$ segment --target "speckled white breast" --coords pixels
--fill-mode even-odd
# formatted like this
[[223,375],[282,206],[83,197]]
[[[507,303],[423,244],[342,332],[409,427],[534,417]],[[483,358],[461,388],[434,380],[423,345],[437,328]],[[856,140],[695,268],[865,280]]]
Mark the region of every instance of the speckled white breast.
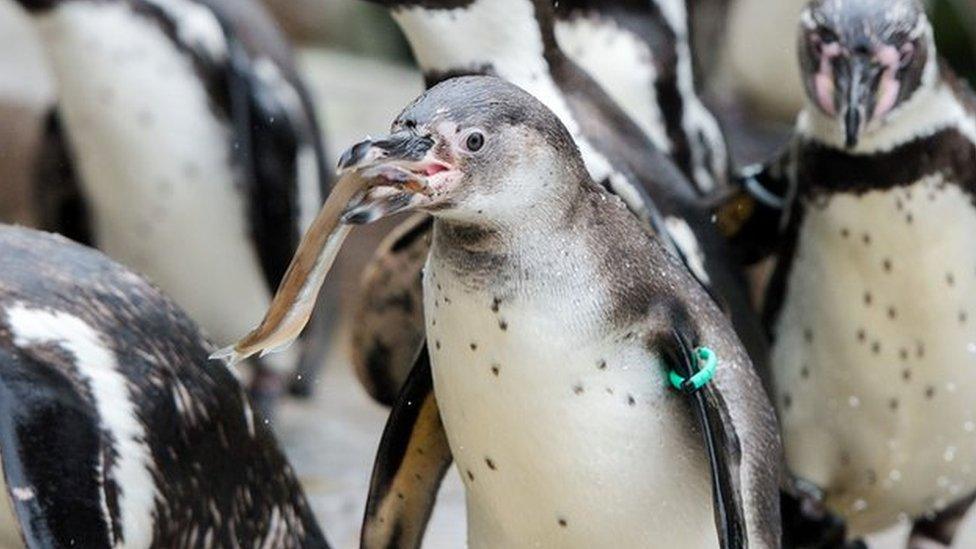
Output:
[[830,504],[848,516],[854,531],[872,530],[895,521],[902,512],[912,517],[947,504],[976,490],[976,298],[976,216],[970,195],[934,176],[907,187],[862,195],[836,195],[823,207],[809,206],[798,239],[797,250],[775,334],[776,401],[781,414],[788,463],[794,470],[827,488]]
[[496,299],[489,290],[466,289],[440,262],[435,249],[424,275],[426,324],[437,399],[455,461],[466,488],[470,547],[679,547],[717,547],[706,461],[695,426],[676,410],[680,397],[666,388],[659,360],[644,349],[639,338],[589,336],[583,314],[588,296],[575,292],[542,292],[530,302],[520,297]]
[[189,58],[178,51],[154,21],[134,14],[126,3],[66,3],[39,21],[58,80],[61,106],[86,196],[92,208],[99,247],[128,266],[147,275],[200,322],[210,336],[226,342],[238,336],[261,318],[270,298],[248,230],[244,191],[235,187],[236,176],[231,165],[228,131],[214,120],[209,98]]

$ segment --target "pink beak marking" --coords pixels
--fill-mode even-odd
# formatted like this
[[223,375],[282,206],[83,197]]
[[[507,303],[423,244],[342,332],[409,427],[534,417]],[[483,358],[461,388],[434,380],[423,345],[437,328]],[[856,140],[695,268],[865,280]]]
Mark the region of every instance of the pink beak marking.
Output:
[[880,81],[878,101],[873,114],[873,119],[880,119],[891,111],[895,107],[900,90],[900,83],[897,79],[897,73],[901,66],[902,53],[893,46],[882,46],[876,56],[876,60],[885,67]]
[[834,98],[835,90],[835,82],[833,68],[830,61],[842,53],[842,49],[839,43],[830,43],[832,44],[822,45],[820,61],[818,71],[814,77],[814,87],[817,101],[821,108],[830,116],[836,116],[837,112]]

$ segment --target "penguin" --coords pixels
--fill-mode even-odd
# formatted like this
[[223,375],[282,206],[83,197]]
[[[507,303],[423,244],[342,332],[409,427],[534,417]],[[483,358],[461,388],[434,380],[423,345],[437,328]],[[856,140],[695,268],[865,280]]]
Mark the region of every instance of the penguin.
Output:
[[[82,242],[92,244],[137,271],[146,274],[177,300],[214,338],[230,337],[261,316],[285,270],[300,237],[324,199],[330,177],[312,102],[295,69],[288,45],[263,6],[254,1],[202,0],[18,0],[30,15],[44,44],[56,84],[58,103],[52,119],[37,189],[48,199],[45,229],[60,230]],[[276,393],[285,372],[294,371],[295,356],[279,356],[259,363],[258,392]],[[303,353],[302,371],[323,359],[307,350],[318,347],[309,342]]]
[[731,171],[730,158],[722,129],[717,120],[700,98],[692,47],[690,2],[631,0],[569,0],[556,3],[555,35],[560,48],[598,83],[642,129],[654,145],[669,156],[703,196],[727,188]]
[[[728,255],[725,240],[712,223],[710,210],[702,205],[699,194],[668,156],[661,151],[600,86],[566,55],[557,44],[553,4],[544,0],[401,1],[382,0],[406,34],[429,85],[456,74],[493,74],[517,84],[542,100],[565,123],[577,141],[591,176],[622,197],[631,209],[659,233],[669,235],[665,243],[724,304],[754,361],[762,368],[765,355],[765,336],[752,307],[738,266]],[[390,238],[380,248],[363,284],[363,297],[353,315],[353,359],[359,377],[375,399],[390,405],[410,370],[416,350],[423,340],[420,276],[430,232],[430,219],[402,231],[402,238]]]
[[[631,212],[622,200],[591,179],[573,135],[553,112],[531,94],[497,77],[469,76],[446,80],[419,97],[394,121],[390,136],[357,144],[339,162],[344,175],[297,254],[265,320],[238,343],[213,355],[233,362],[280,347],[297,336],[312,310],[315,295],[351,226],[405,212],[422,210],[433,216],[432,244],[423,274],[423,303],[434,409],[426,398],[415,414],[440,417],[450,452],[466,485],[469,547],[555,546],[772,547],[779,546],[779,444],[774,412],[761,382],[727,317],[700,283]],[[412,546],[406,536],[415,525],[386,520],[381,513],[376,525],[387,532],[379,542],[368,527],[363,533],[366,546]],[[434,468],[395,480],[399,501],[413,501],[412,489],[439,472]],[[425,463],[428,447],[406,437],[407,456]],[[717,367],[700,363],[708,353],[721,359]],[[668,385],[669,368],[678,379],[679,392]],[[711,382],[697,374],[713,370]]]
[[976,493],[976,473],[970,467],[976,457],[976,380],[970,371],[976,361],[973,290],[975,258],[969,236],[976,224],[972,193],[976,186],[976,96],[938,57],[929,20],[916,0],[814,0],[804,8],[799,29],[799,59],[808,101],[797,119],[794,137],[785,155],[773,162],[766,176],[786,191],[787,202],[778,233],[777,269],[767,291],[765,319],[773,341],[771,364],[788,465],[795,473],[821,485],[829,507],[845,516],[853,534],[879,530],[906,518],[913,522],[912,543],[931,541],[949,545],[956,523]]
[[93,250],[54,234],[0,225],[0,457],[4,490],[3,540],[28,547],[235,547],[240,546],[328,548],[296,477],[266,422],[252,409],[244,389],[230,370],[207,360],[211,347],[191,319],[173,302],[143,278]]

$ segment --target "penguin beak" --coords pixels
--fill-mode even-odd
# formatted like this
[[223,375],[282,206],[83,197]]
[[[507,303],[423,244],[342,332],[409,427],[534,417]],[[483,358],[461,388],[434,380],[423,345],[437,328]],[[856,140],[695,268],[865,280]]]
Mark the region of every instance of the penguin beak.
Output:
[[418,135],[410,131],[401,131],[379,140],[366,140],[354,146],[342,155],[339,165],[340,175],[321,210],[304,236],[261,324],[233,345],[217,351],[210,357],[222,360],[231,365],[259,353],[263,354],[284,349],[296,339],[307,324],[312,313],[318,293],[352,225],[368,223],[395,213],[443,203],[445,191],[457,183],[460,173],[449,164],[434,158],[435,141],[430,137]]
[[856,147],[860,140],[864,128],[870,120],[873,112],[874,93],[873,89],[878,76],[878,71],[874,68],[869,60],[859,55],[854,55],[847,64],[848,71],[842,71],[838,82],[841,100],[845,103],[839,111],[843,116],[845,146],[849,149]]
[[343,224],[366,224],[397,213],[430,206],[437,201],[443,190],[453,186],[460,174],[451,164],[435,157],[435,141],[432,137],[421,135],[409,130],[403,130],[377,140],[366,140],[353,146],[342,155],[339,164],[340,173],[356,172],[359,176],[369,182],[368,189],[358,201],[349,205],[342,217]]

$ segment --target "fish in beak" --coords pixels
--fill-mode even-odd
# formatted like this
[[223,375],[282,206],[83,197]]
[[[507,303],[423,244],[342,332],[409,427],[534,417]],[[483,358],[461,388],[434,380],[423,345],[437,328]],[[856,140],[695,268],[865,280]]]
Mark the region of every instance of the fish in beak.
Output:
[[448,183],[456,181],[458,173],[451,164],[434,157],[435,140],[404,129],[379,140],[366,140],[353,146],[342,155],[339,164],[340,177],[315,220],[304,236],[262,322],[235,344],[213,353],[210,358],[220,360],[232,366],[256,354],[262,355],[284,350],[299,336],[309,320],[320,290],[352,226],[369,223],[394,214],[436,204]]

